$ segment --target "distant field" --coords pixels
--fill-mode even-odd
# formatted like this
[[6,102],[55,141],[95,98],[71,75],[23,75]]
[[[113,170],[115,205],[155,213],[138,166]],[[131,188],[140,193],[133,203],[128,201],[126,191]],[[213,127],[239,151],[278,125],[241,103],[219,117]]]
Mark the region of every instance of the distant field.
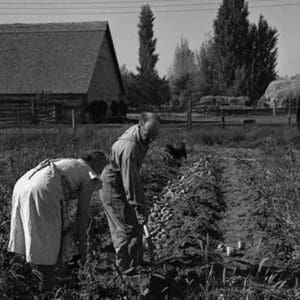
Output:
[[[271,115],[252,115],[225,115],[225,122],[232,124],[243,124],[244,120],[254,119],[259,124],[288,124],[288,115],[279,115],[275,116]],[[192,121],[199,123],[221,123],[221,116],[204,116],[199,114],[193,113],[192,116]],[[160,113],[162,120],[170,122],[186,122],[187,116],[186,118],[186,113]],[[131,120],[136,120],[139,118],[139,114],[127,114],[127,118]],[[295,115],[292,115],[292,124],[295,124],[296,120]]]
[[[288,127],[288,115],[282,115],[275,116],[269,115],[251,115],[247,116],[243,115],[229,115],[225,117],[225,126],[229,128],[234,127],[241,127],[241,129],[249,127],[249,124],[244,124],[244,120],[255,120],[255,124],[250,124],[250,127],[263,126],[271,125],[270,126]],[[0,136],[12,133],[27,134],[50,133],[73,133],[72,124],[40,124],[38,125],[25,125],[9,127],[0,127]],[[99,130],[100,132],[107,129],[109,132],[125,128],[138,122],[140,114],[127,114],[128,122],[123,124],[112,123],[90,124],[78,124],[76,127],[76,133],[79,135],[86,131],[95,131]],[[162,128],[168,129],[169,128],[181,128],[183,131],[186,127],[186,114],[180,113],[162,113],[160,115],[163,121]],[[205,117],[201,115],[193,114],[192,119],[194,129],[198,131],[199,129],[208,127],[217,130],[222,124],[221,118],[218,116]],[[291,128],[295,127],[296,123],[296,116],[292,114],[291,123]]]
[[[254,120],[257,125],[288,125],[288,114],[281,113],[276,116],[269,114],[262,115],[248,114],[243,114],[239,115],[233,114],[225,114],[225,125],[230,126],[236,126],[243,125],[246,120]],[[61,131],[72,132],[71,124],[66,125],[46,123],[37,125],[23,124],[11,126],[0,125],[0,134],[3,133],[19,131],[30,133],[43,131],[52,132],[59,132]],[[186,113],[158,113],[163,121],[163,127],[184,127],[187,119]],[[221,125],[222,121],[221,116],[210,114],[205,115],[203,114],[192,113],[192,121],[194,125]],[[88,128],[93,129],[113,128],[117,128],[128,125],[124,124],[116,123],[102,123],[100,124],[77,124],[77,130],[84,130]],[[140,113],[127,113],[127,124],[132,124],[137,122],[140,116]],[[292,127],[296,124],[296,115],[292,113],[291,122]]]

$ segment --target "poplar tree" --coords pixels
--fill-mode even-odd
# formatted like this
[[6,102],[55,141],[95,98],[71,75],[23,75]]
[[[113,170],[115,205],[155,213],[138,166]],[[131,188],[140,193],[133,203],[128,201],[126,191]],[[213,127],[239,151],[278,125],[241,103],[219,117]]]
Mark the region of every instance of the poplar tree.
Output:
[[243,0],[224,0],[218,11],[217,16],[214,22],[214,46],[216,53],[216,65],[220,90],[225,94],[231,93],[231,88],[237,85],[236,78],[236,74],[242,74],[245,70],[247,60],[249,56],[249,41],[248,36],[249,32],[248,7],[247,3]]
[[195,57],[194,52],[190,49],[189,44],[187,39],[182,38],[180,42],[175,49],[174,60],[169,72],[169,78],[171,89],[172,94],[177,97],[182,101],[179,102],[183,102],[187,99],[183,99],[190,94],[191,84],[194,76],[197,70],[197,66],[195,62]]
[[139,40],[139,64],[138,71],[141,76],[146,75],[151,75],[156,74],[155,66],[158,60],[158,54],[155,54],[157,40],[154,36],[153,25],[155,18],[152,11],[150,6],[148,4],[142,6],[139,18],[138,30]]
[[155,68],[158,58],[158,54],[155,53],[157,40],[154,36],[153,24],[155,19],[151,8],[148,4],[142,6],[139,18],[138,28],[139,44],[139,59],[138,74],[134,77],[135,102],[139,104],[147,104],[160,105],[169,101],[170,97],[170,91],[168,81],[164,78],[160,78]]
[[249,84],[249,95],[250,99],[259,99],[264,93],[270,82],[276,79],[277,75],[276,71],[278,52],[277,44],[278,40],[278,33],[276,29],[270,26],[263,16],[260,14],[258,25],[254,24],[251,25],[250,36],[251,46],[249,50],[251,55],[249,68],[248,72],[249,74],[248,78]]

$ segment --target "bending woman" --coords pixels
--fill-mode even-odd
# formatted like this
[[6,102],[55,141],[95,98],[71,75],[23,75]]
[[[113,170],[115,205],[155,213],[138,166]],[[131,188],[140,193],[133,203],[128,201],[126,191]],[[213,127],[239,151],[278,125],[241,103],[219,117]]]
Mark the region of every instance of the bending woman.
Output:
[[25,256],[27,262],[31,263],[42,275],[43,279],[40,284],[40,292],[44,293],[52,288],[52,275],[54,266],[59,262],[71,259],[72,248],[75,244],[70,238],[70,223],[69,216],[70,210],[68,206],[69,200],[78,199],[77,206],[77,235],[79,243],[79,253],[83,262],[86,256],[85,241],[86,243],[86,233],[89,220],[89,203],[93,192],[102,188],[100,175],[107,161],[103,152],[95,150],[87,152],[83,158],[79,159],[62,159],[46,160],[42,162],[36,167],[24,174],[16,183],[13,190],[10,235],[8,250]]

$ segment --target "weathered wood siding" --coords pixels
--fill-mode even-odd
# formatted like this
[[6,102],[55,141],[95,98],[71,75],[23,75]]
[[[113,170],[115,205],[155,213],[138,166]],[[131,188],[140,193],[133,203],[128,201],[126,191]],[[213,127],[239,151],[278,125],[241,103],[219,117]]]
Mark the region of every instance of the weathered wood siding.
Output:
[[86,122],[85,102],[86,100],[86,95],[80,94],[49,94],[43,98],[41,95],[26,94],[2,95],[0,93],[0,121],[9,120],[13,120],[19,117],[21,123],[29,123],[33,120],[32,104],[34,99],[36,113],[39,120],[40,116],[52,115],[53,108],[55,103],[59,104],[59,111],[58,121],[64,123],[71,123],[71,110],[75,108],[75,113],[77,122]]
[[88,93],[88,102],[103,100],[107,102],[109,111],[111,101],[116,100],[121,92],[121,88],[120,83],[118,76],[118,66],[114,63],[113,56],[113,50],[109,41],[107,32],[104,37],[104,38],[100,52],[95,67],[93,76],[90,85]]

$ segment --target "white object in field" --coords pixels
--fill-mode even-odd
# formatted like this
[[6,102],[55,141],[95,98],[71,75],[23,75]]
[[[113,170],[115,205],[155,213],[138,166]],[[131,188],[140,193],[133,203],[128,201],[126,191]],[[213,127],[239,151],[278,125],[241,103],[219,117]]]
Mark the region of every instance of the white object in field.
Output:
[[237,249],[239,250],[243,250],[245,247],[245,245],[243,241],[239,240],[237,243]]
[[219,243],[221,244],[218,244],[217,249],[221,251],[224,251],[225,249],[225,245],[223,243]]
[[235,249],[233,248],[234,247],[228,246],[226,248],[226,256],[229,257],[233,256],[235,253]]

